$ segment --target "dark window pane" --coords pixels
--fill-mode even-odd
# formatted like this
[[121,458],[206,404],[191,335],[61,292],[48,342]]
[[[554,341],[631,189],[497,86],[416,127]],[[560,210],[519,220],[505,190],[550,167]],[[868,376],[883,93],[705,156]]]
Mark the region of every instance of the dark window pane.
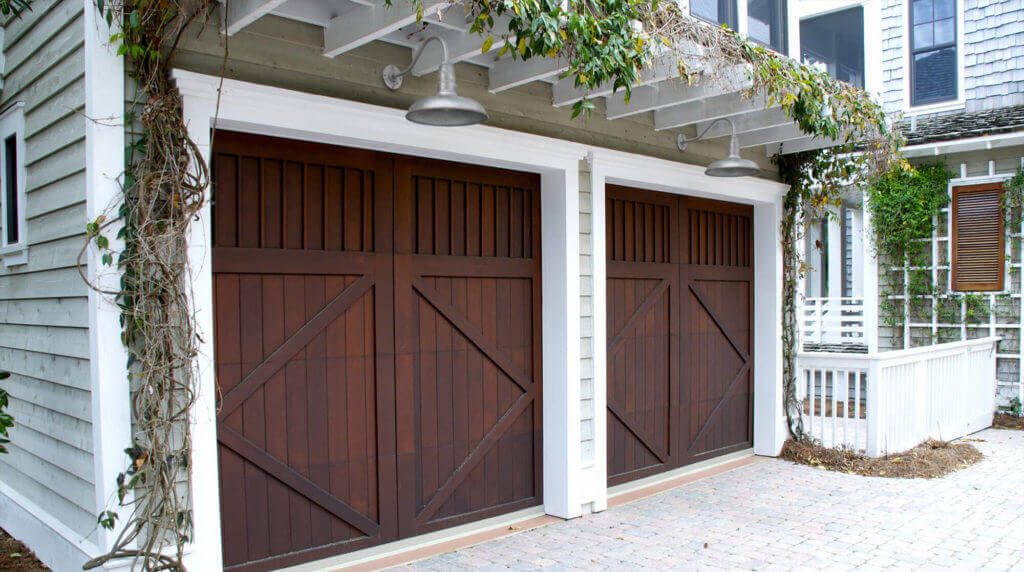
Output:
[[803,61],[825,71],[834,77],[858,87],[863,87],[864,68],[864,29],[863,8],[857,7],[802,20],[800,25],[801,57]]
[[915,0],[913,3],[913,22],[916,24],[932,21],[932,0]]
[[956,37],[955,0],[912,0],[911,6],[914,25],[911,31],[911,105],[920,105],[956,99],[958,78]]
[[16,244],[19,240],[19,215],[17,169],[17,148],[15,136],[8,136],[4,142],[4,160],[5,164],[4,175],[4,196],[6,211],[6,215],[4,223],[6,227],[6,238],[7,244]]
[[786,53],[786,4],[785,0],[748,0],[748,35],[751,39],[768,46],[782,53]]
[[933,28],[931,23],[926,23],[922,24],[914,25],[914,43],[915,49],[927,48],[933,45]]
[[[933,39],[934,45],[939,45],[951,43],[955,42],[954,23],[953,19],[945,19],[943,20],[939,20],[934,23],[934,35]],[[921,48],[925,46],[917,46]]]
[[956,59],[956,49],[952,47],[914,54],[913,86],[913,104],[918,105],[951,99],[955,99],[957,94]]
[[693,0],[690,4],[690,10],[691,14],[710,22],[718,24],[724,24],[735,29],[736,25],[735,17],[736,11],[735,5],[736,0]]

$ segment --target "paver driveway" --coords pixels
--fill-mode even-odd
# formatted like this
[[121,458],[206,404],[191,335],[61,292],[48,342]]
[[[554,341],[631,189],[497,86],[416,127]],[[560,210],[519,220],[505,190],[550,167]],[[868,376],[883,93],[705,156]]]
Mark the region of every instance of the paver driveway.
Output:
[[590,516],[532,530],[414,563],[409,567],[424,569],[480,568],[614,568],[618,569],[713,568],[899,568],[942,567],[1004,569],[1024,567],[1024,432],[987,430],[972,437],[985,440],[974,444],[987,456],[979,464],[937,480],[907,480],[863,477],[825,471],[774,459],[749,465]]

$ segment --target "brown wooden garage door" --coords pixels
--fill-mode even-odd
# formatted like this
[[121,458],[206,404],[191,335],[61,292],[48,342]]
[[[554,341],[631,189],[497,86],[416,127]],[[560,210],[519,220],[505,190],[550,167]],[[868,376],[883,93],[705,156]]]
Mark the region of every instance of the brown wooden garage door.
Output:
[[752,324],[752,207],[612,186],[608,186],[606,208],[608,360],[608,482],[616,484],[752,446]]
[[218,424],[224,564],[228,567],[275,568],[442,528],[541,503],[539,179],[534,175],[244,134],[217,132],[214,156],[214,248],[215,360],[221,397]]

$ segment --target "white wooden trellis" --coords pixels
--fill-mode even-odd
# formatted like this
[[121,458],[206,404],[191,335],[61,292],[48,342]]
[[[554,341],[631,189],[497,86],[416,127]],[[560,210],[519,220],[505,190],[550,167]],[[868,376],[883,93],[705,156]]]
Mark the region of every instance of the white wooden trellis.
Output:
[[[929,266],[890,266],[885,270],[900,272],[902,278],[903,294],[887,294],[888,299],[901,302],[903,306],[903,348],[910,348],[912,343],[912,331],[924,329],[930,332],[933,344],[937,339],[939,330],[959,330],[959,341],[968,340],[968,330],[987,329],[987,336],[997,336],[997,330],[1017,330],[1017,351],[997,353],[996,359],[1017,360],[1018,391],[1024,402],[1024,260],[1011,260],[1004,265],[1004,291],[985,293],[989,308],[987,324],[967,324],[967,300],[960,301],[960,323],[944,323],[939,321],[938,311],[940,300],[950,297],[948,292],[937,296],[927,295],[931,308],[929,322],[911,321],[908,292],[910,272],[917,270],[930,270],[932,274],[932,284],[937,286],[940,273],[945,273],[947,292],[952,283],[951,252],[952,220],[949,206],[940,210],[940,215],[933,218],[934,227],[931,237],[920,240],[930,242],[932,257]],[[1010,178],[1012,173],[996,174],[995,161],[988,160],[987,175],[969,177],[966,163],[959,164],[959,177],[951,180],[946,189],[951,202],[953,187],[990,182],[1001,182]],[[1017,322],[998,323],[996,319],[997,298],[1008,298],[1012,306],[1016,302]],[[1024,215],[1018,229],[1006,226],[1005,240],[1012,259],[1014,242],[1024,239]],[[944,216],[946,221],[946,236],[938,236],[939,216]],[[1013,293],[1013,269],[1018,270],[1018,292]],[[1024,258],[1024,242],[1017,256]],[[1024,157],[1020,158],[1020,165],[1024,169]]]

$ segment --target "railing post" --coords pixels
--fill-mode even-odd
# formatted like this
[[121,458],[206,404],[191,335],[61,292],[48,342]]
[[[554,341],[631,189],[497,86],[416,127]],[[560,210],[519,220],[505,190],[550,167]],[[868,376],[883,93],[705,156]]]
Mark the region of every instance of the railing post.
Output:
[[873,249],[869,246],[873,231],[872,219],[865,192],[862,203],[863,215],[863,235],[865,239],[865,245],[862,249],[863,285],[863,317],[864,341],[867,346],[869,355],[877,353],[879,348],[878,317],[879,284],[877,262]]
[[873,457],[881,456],[884,436],[882,430],[886,414],[882,397],[882,390],[881,367],[878,359],[874,358],[868,361],[868,369],[866,382],[867,386],[867,407],[866,416],[867,432],[866,455]]

